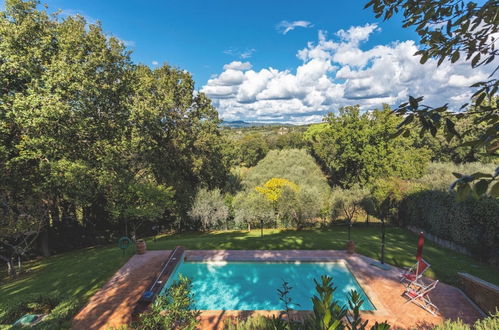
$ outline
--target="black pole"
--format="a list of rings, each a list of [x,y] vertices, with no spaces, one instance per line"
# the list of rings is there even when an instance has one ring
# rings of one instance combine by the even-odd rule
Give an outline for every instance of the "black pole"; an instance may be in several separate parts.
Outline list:
[[[349,221],[348,224],[348,239],[350,242],[351,238],[351,221]]]
[[[384,264],[384,260],[385,244],[385,222],[383,218],[382,221],[382,235],[381,240],[382,238],[381,249],[381,264]]]
[[[260,220],[261,226],[261,237],[263,237],[263,219]]]

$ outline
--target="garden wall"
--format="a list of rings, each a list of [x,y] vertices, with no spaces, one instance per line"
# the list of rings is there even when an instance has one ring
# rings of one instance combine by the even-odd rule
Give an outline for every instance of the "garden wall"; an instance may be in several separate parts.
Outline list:
[[[466,273],[458,273],[459,281],[459,286],[466,294],[469,297],[485,312],[489,314],[495,313],[497,308],[499,311],[499,287],[488,282],[481,280],[481,279]]]
[[[476,200],[472,199],[462,202],[457,202],[453,193],[434,190],[426,190],[409,195],[401,201],[399,211],[399,220],[402,225],[416,227],[443,240],[449,241],[466,248],[475,256],[484,261],[495,264],[499,264],[499,200],[488,197],[481,198]]]

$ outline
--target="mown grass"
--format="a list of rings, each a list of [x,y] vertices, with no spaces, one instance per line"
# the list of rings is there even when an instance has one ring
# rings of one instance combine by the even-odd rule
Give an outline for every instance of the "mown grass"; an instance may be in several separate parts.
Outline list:
[[[13,280],[3,280],[0,284],[0,315],[3,306],[31,294],[56,294],[86,300],[100,288],[126,261],[133,251],[129,251],[128,256],[123,256],[118,246],[111,246],[85,249],[26,263],[28,272]],[[266,229],[262,238],[259,230],[245,231],[224,231],[205,233],[185,233],[160,237],[155,241],[147,239],[148,249],[171,249],[179,244],[189,249],[344,249],[347,233],[345,226],[338,226],[328,230],[306,230],[300,231],[272,229]],[[428,275],[451,284],[457,284],[457,272],[466,272],[499,285],[499,267],[483,264],[471,258],[440,247],[427,241],[424,248],[424,256],[432,265]],[[416,247],[417,236],[404,229],[391,227],[387,229],[386,262],[401,267],[413,264]],[[356,243],[358,253],[378,259],[380,251],[380,226],[353,227],[352,238]]]

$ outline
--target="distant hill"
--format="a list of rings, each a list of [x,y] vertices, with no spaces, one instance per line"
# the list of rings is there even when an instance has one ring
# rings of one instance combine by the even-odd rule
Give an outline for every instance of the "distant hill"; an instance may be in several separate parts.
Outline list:
[[[268,126],[293,126],[292,124],[272,123],[267,123],[247,122],[238,120],[236,121],[224,121],[219,125],[223,127],[238,128],[255,127]]]

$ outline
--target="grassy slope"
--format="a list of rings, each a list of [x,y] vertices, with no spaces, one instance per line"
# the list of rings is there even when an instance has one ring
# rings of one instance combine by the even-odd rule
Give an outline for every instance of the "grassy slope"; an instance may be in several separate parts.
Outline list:
[[[116,246],[88,249],[63,254],[27,264],[31,272],[14,281],[0,283],[0,304],[4,304],[17,297],[29,294],[57,293],[86,299],[98,290],[127,259]],[[182,245],[189,249],[343,249],[346,238],[346,227],[337,227],[327,231],[308,230],[304,231],[266,230],[263,238],[259,238],[260,232],[256,230],[250,232],[236,231],[223,232],[182,234],[160,238],[156,242],[148,241],[148,249],[170,249],[177,245]],[[462,271],[470,273],[499,285],[499,268],[482,264],[472,259],[442,248],[427,242],[424,251],[424,256],[433,265],[429,275],[455,285],[457,271]],[[413,263],[417,237],[413,234],[401,228],[388,228],[387,233],[386,259],[388,263],[400,266],[407,266]],[[379,227],[353,227],[352,237],[357,244],[359,253],[375,258],[379,258]]]
[[[129,257],[123,257],[121,251],[115,247],[105,247],[101,248],[92,248],[80,250],[26,263],[25,267],[30,270],[14,281],[0,282],[0,315],[2,310],[1,305],[11,302],[28,295],[49,294],[60,295],[68,298],[72,297],[86,300],[98,290],[124,263]]]

